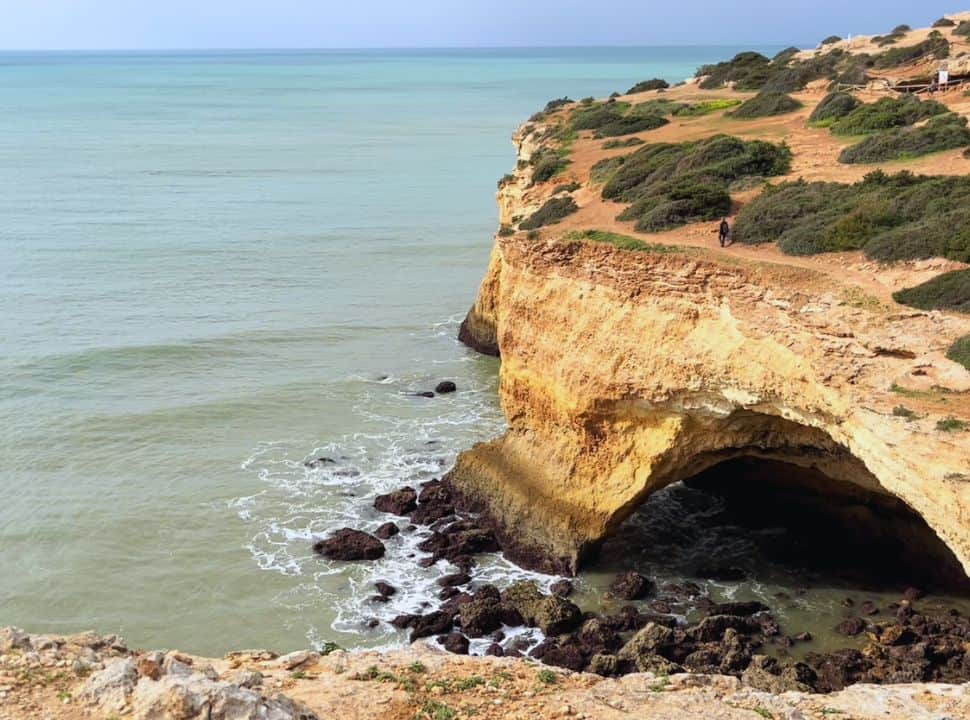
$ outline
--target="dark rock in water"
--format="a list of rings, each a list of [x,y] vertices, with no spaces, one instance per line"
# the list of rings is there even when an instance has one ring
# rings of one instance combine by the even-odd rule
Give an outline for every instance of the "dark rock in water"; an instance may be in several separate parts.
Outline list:
[[[908,587],[903,593],[902,598],[912,603],[917,600],[922,598],[925,594],[921,589],[914,587]]]
[[[914,615],[914,611],[910,605],[906,602],[900,604],[895,613],[897,619],[904,622],[910,620]]]
[[[304,466],[310,469],[318,469],[326,465],[334,464],[337,462],[333,459],[328,457],[322,457],[310,460],[304,462]]]
[[[378,511],[398,515],[407,515],[415,510],[417,506],[417,493],[412,487],[405,487],[390,493],[379,495],[375,498],[374,506]]]
[[[438,559],[433,557],[426,557],[418,561],[419,567],[425,568],[429,568],[437,563]]]
[[[766,612],[770,610],[768,606],[760,602],[754,601],[749,602],[740,602],[722,603],[714,605],[712,610],[709,614],[742,616],[750,616],[762,612]]]
[[[454,654],[467,655],[469,651],[469,640],[463,635],[457,632],[453,632],[445,636],[437,638],[445,650]]]
[[[827,693],[838,691],[861,680],[864,674],[870,666],[867,660],[857,649],[845,649],[824,655],[811,653],[806,656],[806,660],[814,669],[817,675],[815,688],[818,692]]]
[[[375,618],[370,618],[366,623],[366,627],[370,629],[376,628],[380,625],[380,621]]]
[[[560,642],[553,639],[546,639],[530,651],[530,656],[542,660],[545,664],[577,671],[582,670],[585,665],[585,660],[581,651],[572,638],[568,638]]]
[[[653,583],[641,574],[634,572],[626,572],[617,575],[610,586],[611,592],[617,597],[626,600],[635,600],[643,598],[651,592],[654,588]]]
[[[448,633],[452,628],[453,623],[452,614],[442,611],[436,611],[425,615],[416,617],[410,626],[412,631],[409,639],[413,642],[418,639],[435,635]]]
[[[392,626],[398,629],[405,629],[411,627],[418,616],[413,614],[400,614],[390,621]]]
[[[726,630],[732,629],[738,632],[751,632],[759,629],[758,623],[752,619],[739,616],[713,615],[707,617],[694,627],[688,629],[686,633],[689,638],[697,642],[709,642],[721,640]]]
[[[893,624],[881,629],[878,638],[878,642],[882,645],[894,646],[899,645],[904,645],[912,643],[917,638],[912,629],[898,624]]]
[[[496,643],[492,643],[485,651],[485,656],[501,657],[505,657],[505,652],[503,648],[500,644]]]
[[[437,584],[443,587],[453,587],[467,584],[472,580],[471,575],[464,573],[453,573],[441,577],[437,580]]]
[[[456,392],[457,388],[455,383],[451,381],[441,381],[435,388],[435,392],[441,394],[445,394],[452,393]]]
[[[852,617],[843,621],[836,627],[836,631],[842,635],[851,636],[855,636],[860,634],[866,629],[867,625],[866,621],[859,617]]]
[[[469,593],[459,592],[450,598],[439,607],[440,611],[447,613],[453,618],[459,613],[462,606],[472,601],[473,597]]]
[[[663,614],[671,614],[671,608],[670,604],[664,601],[660,600],[655,600],[650,603],[650,609],[655,612]]]
[[[434,398],[436,393],[429,391],[421,391],[419,392],[410,393],[413,397]]]
[[[504,631],[498,630],[490,635],[493,642],[499,643],[506,639],[506,635]]]
[[[460,607],[460,625],[463,631],[471,637],[482,637],[499,629],[502,625],[503,608],[501,602],[491,597],[486,597],[474,599]]]
[[[387,597],[391,597],[397,593],[397,589],[395,587],[384,581],[375,581],[375,587],[380,595]]]
[[[330,559],[347,561],[374,560],[383,556],[385,552],[384,544],[377,538],[365,532],[348,528],[342,528],[326,539],[318,541],[313,547],[314,551]]]
[[[604,653],[599,653],[592,656],[589,662],[588,671],[605,677],[609,677],[618,674],[619,670],[619,660],[615,655]]]
[[[561,579],[551,584],[550,591],[555,595],[566,598],[572,594],[574,588],[572,582],[566,579]]]
[[[879,608],[872,601],[868,601],[863,602],[860,609],[863,614],[871,616],[879,613]]]
[[[429,525],[443,519],[454,515],[455,511],[455,507],[450,504],[422,503],[410,514],[410,518],[413,523],[420,525]]]
[[[452,561],[480,553],[497,551],[499,547],[494,535],[489,530],[475,529],[444,534],[436,532],[417,546],[420,551],[431,553],[435,560],[444,559]]]
[[[806,631],[798,634],[793,637],[794,640],[798,642],[810,642],[813,638],[812,634]]]
[[[846,597],[841,601],[841,605],[845,607],[849,608],[854,606],[855,602],[852,597]]]
[[[370,597],[369,601],[373,603],[385,603],[389,602],[389,597],[379,594],[377,594]]]
[[[400,531],[397,525],[392,522],[387,522],[378,527],[374,534],[380,539],[385,540],[398,534]]]
[[[419,503],[428,503],[441,504],[443,503],[452,504],[453,500],[450,490],[439,480],[432,480],[422,484],[418,497]]]
[[[439,599],[443,600],[447,600],[461,593],[459,589],[455,587],[444,587],[438,594]]]

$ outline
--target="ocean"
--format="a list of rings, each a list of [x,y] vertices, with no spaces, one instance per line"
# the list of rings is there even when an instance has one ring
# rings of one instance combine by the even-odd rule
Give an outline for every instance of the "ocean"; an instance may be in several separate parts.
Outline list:
[[[335,564],[312,554],[312,542],[343,526],[372,529],[388,519],[371,509],[375,494],[442,476],[461,449],[503,432],[497,397],[498,361],[475,354],[456,342],[457,329],[483,275],[497,222],[495,183],[516,161],[509,137],[516,126],[554,97],[603,96],[657,75],[675,82],[741,48],[148,53],[0,53],[0,466],[0,623],[39,632],[119,632],[133,645],[215,655],[247,646],[287,651],[331,641],[352,649],[402,646],[407,638],[385,621],[437,601],[437,579],[452,568],[417,566],[420,532],[400,534],[377,563]],[[635,566],[659,581],[686,578],[699,558],[752,566],[747,580],[703,583],[716,599],[793,597],[777,614],[794,631],[809,629],[822,639],[838,621],[851,586],[816,578],[810,595],[799,594],[804,576],[757,554],[785,529],[742,529],[728,518],[718,499],[677,487],[656,495],[577,583],[577,601],[586,609],[598,608],[614,571]],[[551,583],[494,556],[482,559],[475,579],[503,585],[519,577]],[[400,590],[388,603],[372,602],[374,580],[388,580]],[[412,396],[448,378],[459,392],[430,399]],[[311,470],[303,462],[320,456],[336,461]]]

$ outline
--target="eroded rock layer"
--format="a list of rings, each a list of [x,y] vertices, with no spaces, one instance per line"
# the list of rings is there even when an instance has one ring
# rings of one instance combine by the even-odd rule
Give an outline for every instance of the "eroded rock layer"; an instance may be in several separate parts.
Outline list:
[[[919,418],[894,414],[899,388],[919,381],[954,386],[948,411],[959,410],[967,372],[942,356],[948,339],[967,331],[967,320],[938,313],[921,313],[860,298],[857,290],[810,269],[738,260],[695,249],[631,253],[602,244],[528,239],[520,235],[499,240],[482,290],[467,323],[481,343],[501,351],[501,402],[509,424],[507,435],[464,452],[447,479],[458,496],[490,520],[508,555],[529,566],[570,573],[653,492],[734,457],[763,458],[815,469],[836,481],[901,500],[923,518],[953,552],[965,570],[970,570],[970,472],[965,434],[938,432],[939,410],[931,407]]]

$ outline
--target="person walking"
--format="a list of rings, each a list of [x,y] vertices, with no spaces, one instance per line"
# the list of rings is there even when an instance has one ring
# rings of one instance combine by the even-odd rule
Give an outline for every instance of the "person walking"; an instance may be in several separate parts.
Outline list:
[[[730,237],[730,226],[726,218],[723,218],[718,228],[719,242],[721,247],[727,247]]]

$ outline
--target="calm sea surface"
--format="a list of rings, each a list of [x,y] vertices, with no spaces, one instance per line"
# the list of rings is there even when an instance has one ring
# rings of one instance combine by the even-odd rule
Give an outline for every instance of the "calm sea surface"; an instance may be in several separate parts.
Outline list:
[[[369,509],[375,493],[440,476],[461,448],[500,433],[504,424],[496,401],[497,361],[472,354],[453,339],[484,271],[496,222],[495,183],[515,163],[509,136],[516,125],[554,96],[603,96],[657,75],[677,82],[699,65],[730,56],[740,48],[103,54],[0,54],[0,622],[34,630],[119,632],[137,646],[173,646],[205,654],[258,645],[288,650],[326,639],[348,646],[383,646],[403,641],[386,626],[367,631],[362,622],[418,608],[445,569],[419,569],[412,558],[414,534],[392,540],[387,558],[372,565],[342,567],[312,556],[311,539],[344,525],[371,528],[386,520]],[[375,578],[403,587],[388,606],[367,603]],[[501,582],[526,574],[495,558],[485,561],[485,577]],[[429,400],[407,395],[453,378],[461,392]],[[302,461],[325,454],[338,462],[308,471]]]

